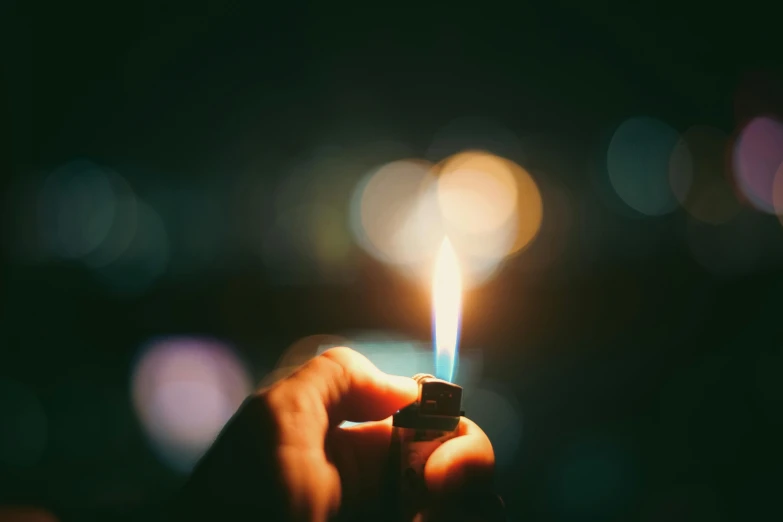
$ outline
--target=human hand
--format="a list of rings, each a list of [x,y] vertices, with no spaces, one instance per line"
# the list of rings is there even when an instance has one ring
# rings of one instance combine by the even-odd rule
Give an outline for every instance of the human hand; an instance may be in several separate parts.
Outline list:
[[[391,433],[391,414],[417,399],[418,387],[413,379],[384,374],[363,356],[347,348],[334,348],[311,360],[289,377],[250,397],[230,422],[196,468],[187,485],[178,513],[190,520],[273,520],[322,521],[333,518],[382,520],[394,511],[388,503],[394,501],[383,488]],[[490,441],[478,426],[462,417],[456,438],[446,441],[432,453],[425,467],[425,481],[431,497],[431,508],[425,518],[455,520],[470,515],[473,519],[496,520],[497,499],[486,495],[494,466],[494,455]],[[356,426],[339,427],[346,420],[364,423]]]

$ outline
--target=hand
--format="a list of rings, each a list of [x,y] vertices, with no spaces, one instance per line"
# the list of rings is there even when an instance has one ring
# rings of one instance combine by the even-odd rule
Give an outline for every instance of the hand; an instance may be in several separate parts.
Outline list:
[[[417,399],[418,387],[412,379],[384,374],[363,356],[347,348],[334,348],[311,360],[292,375],[248,399],[198,465],[185,489],[179,513],[189,520],[273,520],[322,521],[338,516],[345,519],[380,520],[393,510],[383,486],[391,433],[391,414]],[[445,512],[440,506],[455,506],[453,499],[488,490],[494,464],[494,455],[490,441],[475,423],[463,417],[458,429],[459,436],[444,443],[430,456],[425,468],[425,481],[432,498],[432,515]],[[345,420],[366,423],[346,428],[338,426]]]

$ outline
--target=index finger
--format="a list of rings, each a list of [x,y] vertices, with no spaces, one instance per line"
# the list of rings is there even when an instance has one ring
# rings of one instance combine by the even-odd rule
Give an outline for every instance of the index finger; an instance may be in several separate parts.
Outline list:
[[[322,441],[328,429],[345,420],[362,422],[383,419],[416,399],[418,385],[410,378],[385,374],[376,367],[364,356],[346,347],[331,348],[307,363],[290,376],[267,391],[267,397],[280,425],[287,434]]]
[[[461,417],[457,437],[446,441],[433,452],[425,466],[424,475],[428,490],[437,495],[453,493],[463,488],[491,481],[495,463],[494,452],[490,440],[477,424],[465,417]]]

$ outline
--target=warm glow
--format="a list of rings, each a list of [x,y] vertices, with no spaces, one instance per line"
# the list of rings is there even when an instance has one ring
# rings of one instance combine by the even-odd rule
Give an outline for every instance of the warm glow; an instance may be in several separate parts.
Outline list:
[[[456,359],[460,326],[462,279],[456,254],[450,241],[446,237],[441,246],[436,259],[432,285],[433,301],[435,360],[436,376],[442,379],[452,381]]]
[[[487,153],[471,152],[455,156],[443,163],[438,181],[437,194],[439,205],[444,218],[449,224],[468,234],[484,235],[493,233],[503,228],[509,221],[514,220],[518,198],[516,183],[508,161]]]

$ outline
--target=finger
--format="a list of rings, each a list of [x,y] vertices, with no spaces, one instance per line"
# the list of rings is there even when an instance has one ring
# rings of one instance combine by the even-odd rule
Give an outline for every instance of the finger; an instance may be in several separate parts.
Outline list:
[[[279,385],[283,388],[295,389],[308,388],[314,391],[325,408],[331,423],[336,425],[345,420],[361,422],[383,419],[416,399],[418,390],[416,383],[410,378],[385,374],[378,369],[364,356],[348,348],[341,347],[330,349],[307,363]]]
[[[388,463],[389,448],[392,430],[391,417],[381,421],[369,422],[359,425],[343,428],[334,428],[330,434],[330,440],[332,444],[332,459],[339,470],[344,488],[344,495],[354,501],[364,498],[376,498],[380,492],[384,472]]]
[[[494,452],[490,441],[484,432],[474,422],[462,416],[458,429],[458,436],[445,442],[434,451],[426,463],[424,473],[427,486],[429,491],[436,495],[447,495],[457,492],[461,489],[481,485],[490,481],[494,468]]]
[[[418,391],[417,384],[411,378],[389,375],[380,371],[364,356],[348,348],[342,347],[328,350],[304,365],[292,375],[267,391],[267,399],[284,435],[298,439],[323,440],[327,430],[345,420],[362,422],[383,419],[416,399]]]
[[[362,458],[383,463],[387,457],[392,431],[392,418],[388,417],[380,421],[367,422],[357,425],[341,428],[340,429],[344,440],[354,448]]]

